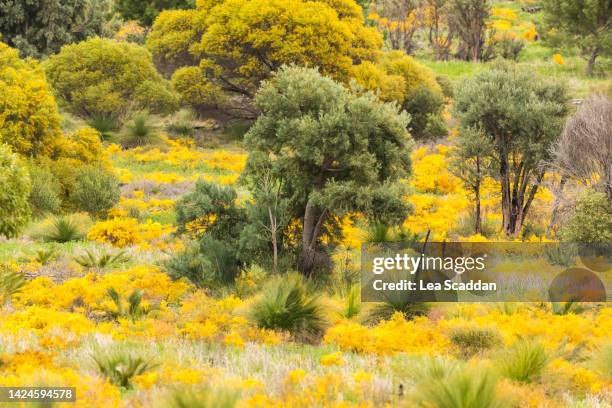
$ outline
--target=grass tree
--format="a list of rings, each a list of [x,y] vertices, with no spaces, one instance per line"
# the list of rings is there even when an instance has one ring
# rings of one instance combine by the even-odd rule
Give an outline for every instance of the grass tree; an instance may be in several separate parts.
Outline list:
[[[464,128],[471,127],[481,129],[493,146],[491,156],[496,167],[501,188],[501,204],[503,220],[503,231],[510,237],[516,237],[520,232],[529,210],[547,169],[546,164],[550,162],[551,148],[561,131],[567,110],[567,94],[565,86],[561,84],[510,64],[501,62],[494,65],[489,69],[463,82],[459,88],[455,102],[455,112]]]
[[[313,68],[283,67],[261,87],[255,100],[262,114],[245,136],[245,143],[250,153],[246,176],[265,166],[276,180],[282,180],[282,197],[289,199],[288,205],[294,216],[302,222],[299,263],[302,271],[308,274],[316,267],[323,265],[326,260],[320,239],[325,232],[332,233],[329,223],[333,216],[341,216],[354,211],[362,211],[370,220],[398,223],[408,214],[409,206],[402,200],[398,180],[410,173],[409,150],[411,139],[406,129],[409,119],[407,115],[399,112],[396,105],[379,102],[373,94],[354,94],[338,83],[321,75]],[[266,161],[266,166],[252,165],[254,161]]]

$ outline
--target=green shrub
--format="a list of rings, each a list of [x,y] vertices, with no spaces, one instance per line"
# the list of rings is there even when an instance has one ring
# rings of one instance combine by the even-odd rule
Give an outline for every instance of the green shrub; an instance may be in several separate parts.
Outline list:
[[[416,89],[407,97],[402,106],[410,114],[411,118],[409,125],[410,131],[413,137],[417,140],[426,140],[444,136],[446,135],[446,127],[442,119],[438,117],[444,105],[444,100],[442,94],[424,86],[421,86]],[[429,131],[426,130],[429,123]]]
[[[129,350],[119,349],[108,351],[103,351],[98,349],[94,351],[92,357],[100,373],[105,377],[113,384],[128,389],[132,387],[132,382],[133,377],[140,375],[155,368],[157,365],[149,359],[140,356]]]
[[[157,118],[144,111],[136,113],[123,127],[119,136],[119,140],[122,145],[126,147],[132,147],[143,146],[155,143],[159,141],[159,122]]]
[[[450,335],[450,339],[453,344],[458,347],[461,355],[466,358],[469,358],[481,352],[489,350],[503,343],[498,330],[491,328],[467,327],[459,327],[451,331]]]
[[[532,341],[523,339],[516,342],[502,357],[501,366],[502,364],[502,373],[507,377],[516,381],[530,383],[540,376],[543,370],[549,361],[549,357],[546,352],[542,344]]]
[[[156,71],[149,53],[145,48],[132,43],[120,42],[110,39],[95,38],[66,46],[57,54],[45,61],[44,66],[48,79],[51,83],[58,98],[72,113],[86,118],[107,117],[120,120],[130,115],[133,111],[146,109],[154,113],[166,114],[175,111],[178,107],[178,98],[171,89],[170,84]]]
[[[303,335],[312,336],[319,336],[326,326],[325,311],[319,297],[308,292],[302,276],[295,273],[283,276],[279,276],[272,280],[264,289],[262,295],[253,305],[251,311],[251,318],[259,327],[286,331],[295,336]]]
[[[30,218],[30,209],[28,200],[31,190],[31,180],[27,170],[17,155],[7,146],[0,144],[0,234],[8,238],[16,236],[28,222]]]
[[[561,237],[564,241],[586,243],[608,243],[612,242],[612,202],[607,199],[605,194],[588,189],[586,189],[577,200],[573,214],[569,218],[561,230]]]
[[[77,210],[86,212],[93,216],[103,216],[119,201],[120,195],[119,182],[116,176],[110,172],[100,167],[92,166],[83,166],[77,172],[74,190],[71,194],[71,201]]]
[[[169,276],[174,279],[187,278],[195,285],[201,288],[206,286],[211,280],[207,275],[208,267],[205,257],[201,255],[197,247],[187,249],[168,260],[164,265],[164,269]]]
[[[206,260],[211,279],[211,284],[216,285],[225,285],[234,283],[236,277],[239,272],[240,263],[237,257],[235,248],[229,243],[212,237],[207,235],[200,240],[200,252]]]
[[[198,220],[205,229],[206,233],[217,239],[230,241],[238,239],[243,228],[246,217],[245,210],[236,206],[237,192],[233,187],[220,185],[200,180],[196,182],[194,191],[186,195],[176,203],[175,207],[177,216],[177,223],[179,232],[185,232],[187,223]]]
[[[73,259],[80,265],[86,268],[90,268],[103,269],[107,267],[114,266],[128,261],[129,258],[124,251],[119,251],[114,253],[110,252],[97,252],[90,250],[86,250],[84,254],[74,256]]]
[[[423,131],[423,138],[427,140],[433,140],[445,137],[448,135],[448,128],[443,118],[439,114],[427,114],[425,129]]]
[[[54,214],[59,212],[62,204],[61,199],[61,186],[59,182],[48,167],[33,165],[30,168],[30,173],[32,184],[32,189],[29,196],[29,203],[32,213],[36,217],[40,217],[49,214]]]
[[[462,370],[448,377],[437,380],[424,382],[417,390],[415,397],[418,406],[432,408],[501,408],[509,406],[508,403],[499,396],[496,391],[496,379],[489,371],[475,370]]]
[[[88,225],[90,223],[89,219],[81,214],[72,214],[74,215],[60,216],[54,216],[43,220],[39,226],[34,231],[32,235],[35,239],[39,239],[46,242],[53,242],[64,243],[72,241],[83,240],[85,237]]]

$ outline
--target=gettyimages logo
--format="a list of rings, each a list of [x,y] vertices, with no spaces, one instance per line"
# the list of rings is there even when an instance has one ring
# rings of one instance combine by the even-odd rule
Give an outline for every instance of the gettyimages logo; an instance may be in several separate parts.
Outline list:
[[[434,302],[438,301],[493,302],[501,301],[520,302],[546,301],[559,302],[604,302],[609,299],[608,290],[611,286],[612,245],[605,244],[526,243],[445,243],[367,244],[362,247],[362,301],[411,301]]]

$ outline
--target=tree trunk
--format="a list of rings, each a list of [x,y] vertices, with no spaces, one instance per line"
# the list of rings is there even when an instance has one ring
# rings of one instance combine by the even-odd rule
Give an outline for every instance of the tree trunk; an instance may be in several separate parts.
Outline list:
[[[599,53],[599,51],[597,47],[592,50],[592,51],[587,60],[586,74],[587,76],[591,76],[593,75],[595,63]]]
[[[276,272],[277,270],[278,258],[277,235],[277,221],[273,214],[272,209],[268,206],[268,212],[270,220],[270,226],[271,238],[273,249],[273,271]]]
[[[503,150],[500,154],[500,179],[502,194],[502,229],[507,236],[512,236],[514,233],[514,223],[512,219],[511,208],[511,200],[510,187],[508,163],[508,156]]]
[[[309,202],[308,202],[305,209],[303,224],[303,228],[302,247],[299,262],[300,269],[305,275],[310,275],[317,262],[318,257],[317,250],[317,244],[319,236],[321,232],[321,228],[327,217],[327,211],[319,209],[318,207]]]

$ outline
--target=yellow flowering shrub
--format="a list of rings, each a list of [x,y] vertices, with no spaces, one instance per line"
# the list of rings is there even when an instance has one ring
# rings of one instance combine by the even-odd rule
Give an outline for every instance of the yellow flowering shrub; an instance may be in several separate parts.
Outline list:
[[[564,65],[565,63],[565,61],[561,54],[557,53],[555,54],[554,54],[552,58],[553,62],[557,64],[558,65]]]
[[[412,321],[406,321],[401,313],[396,313],[389,321],[385,321],[370,329],[357,323],[345,321],[327,330],[324,340],[325,343],[334,344],[342,350],[385,355],[403,352],[410,353],[436,354],[448,349],[450,341],[438,331],[434,323],[426,318],[418,318]]]
[[[123,247],[133,245],[140,243],[142,239],[139,234],[138,221],[132,218],[114,218],[104,221],[99,221],[92,226],[87,235],[88,240],[97,241],[103,243],[109,243],[114,246],[119,247]]]
[[[19,58],[19,52],[0,42],[0,143],[8,144],[13,151],[27,156],[40,154],[60,136],[60,119],[56,102],[46,81],[44,73],[38,63],[32,60],[24,60]]]

